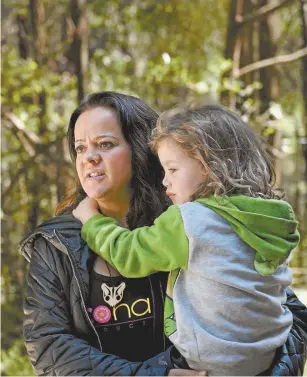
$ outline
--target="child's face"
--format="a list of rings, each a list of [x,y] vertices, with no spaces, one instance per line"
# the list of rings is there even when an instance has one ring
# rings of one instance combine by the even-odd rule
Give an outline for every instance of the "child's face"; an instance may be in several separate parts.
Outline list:
[[[158,156],[165,172],[165,176],[163,180],[163,184],[166,188],[166,192],[174,204],[182,204],[191,200],[191,195],[195,192],[196,186],[204,180],[205,176],[204,168],[199,161],[189,157],[187,154],[182,151],[178,145],[172,138],[168,137],[159,142],[157,149]]]

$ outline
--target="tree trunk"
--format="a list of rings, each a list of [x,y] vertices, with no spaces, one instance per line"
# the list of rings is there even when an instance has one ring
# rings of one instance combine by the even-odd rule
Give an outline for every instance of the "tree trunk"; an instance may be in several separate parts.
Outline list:
[[[32,37],[33,57],[36,62],[40,65],[44,63],[46,59],[45,58],[47,44],[47,40],[45,32],[45,25],[44,27],[45,19],[45,10],[43,2],[38,0],[29,0],[30,10],[30,15],[32,30]]]
[[[56,169],[56,173],[57,181],[56,179],[57,186],[56,184],[57,203],[60,203],[64,198],[66,194],[65,183],[66,178],[68,174],[67,173],[66,169],[63,165],[63,160],[65,155],[63,141],[62,139],[57,140],[57,141],[55,146],[57,155]]]
[[[18,34],[18,39],[19,55],[21,59],[26,59],[29,55],[29,51],[28,34],[27,21],[26,17],[25,17],[21,15],[17,15],[16,17],[16,21],[18,29],[17,36]]]
[[[281,25],[279,12],[270,14],[259,22],[259,56],[260,60],[268,59],[276,55],[277,51],[277,44],[276,44],[281,33]],[[260,103],[259,110],[262,113],[269,109],[271,103],[278,100],[280,96],[280,86],[279,84],[280,80],[278,66],[273,65],[259,71],[260,81],[263,85],[259,94]],[[272,147],[271,150],[276,151],[281,151],[282,135],[282,130],[276,129],[268,136],[268,144]],[[276,184],[279,188],[282,184],[281,158],[273,154],[273,164],[276,175]],[[265,6],[273,4],[275,0],[259,0],[259,6]]]
[[[277,46],[276,44],[280,35],[281,29],[280,16],[278,12],[269,15],[264,19],[260,21],[259,30],[259,36],[260,40],[259,47],[259,52],[260,60],[262,60],[275,56],[277,51]],[[260,70],[260,81],[264,84],[260,92],[261,106],[261,112],[264,112],[269,106],[271,102],[277,100],[279,97],[280,92],[279,79],[279,72],[277,67],[275,65]],[[268,5],[275,2],[275,0],[260,0],[260,6]]]
[[[294,0],[283,0],[278,3],[274,0],[232,0],[229,7],[228,28],[226,38],[226,44],[224,52],[224,57],[233,61],[232,70],[225,73],[222,78],[222,83],[227,79],[231,80],[237,77],[243,76],[243,69],[241,74],[239,67],[250,67],[251,63],[246,65],[242,63],[245,60],[252,60],[252,62],[260,62],[269,57],[275,56],[277,42],[277,38],[280,34],[280,16],[278,10],[290,4]],[[270,102],[278,97],[279,92],[278,69],[276,66],[271,64],[271,66],[266,68],[266,71],[261,67],[251,70],[252,75],[248,78],[244,78],[244,81],[247,85],[255,79],[258,79],[263,83],[271,82],[269,85],[264,85],[260,96],[263,108],[268,108]],[[228,90],[224,90],[221,94],[221,101],[225,106],[236,107],[236,97]],[[259,57],[255,53],[255,48],[253,49],[254,53],[248,56],[252,59],[247,59],[249,47],[256,44],[255,34],[258,29],[260,37],[259,46]],[[304,50],[299,52],[303,54]],[[263,76],[259,77],[260,73]]]
[[[305,162],[305,179],[307,183],[307,57],[305,56],[302,60],[302,88],[303,92],[304,110],[304,119],[305,137],[305,141],[303,145],[303,155]],[[300,0],[300,10],[302,23],[303,41],[303,47],[307,47],[307,0]]]
[[[256,60],[254,56],[254,49],[255,51],[253,37],[254,31],[253,24],[245,30],[242,36],[243,41],[242,44],[242,52],[239,67],[243,67],[252,63]],[[243,14],[249,14],[253,12],[254,8],[253,4],[249,1],[245,1],[244,3]],[[252,73],[247,75],[244,79],[246,85],[251,84],[254,82],[254,76],[253,71]]]
[[[228,15],[228,23],[226,39],[226,43],[224,51],[224,58],[232,60],[233,67],[231,68],[233,69],[237,62],[240,55],[240,48],[241,46],[240,41],[237,40],[238,34],[238,24],[236,20],[238,13],[242,11],[242,0],[231,0],[230,3]],[[223,90],[221,94],[221,103],[225,106],[233,108],[235,99],[233,94],[228,90]],[[229,71],[224,73],[221,79],[223,84],[224,80],[230,79],[232,71]]]
[[[78,97],[78,102],[80,102],[84,97],[88,89],[88,72],[89,50],[89,27],[84,0],[70,0],[70,11],[75,30],[72,44],[68,54],[69,61],[72,63],[73,70],[77,77]]]
[[[32,31],[32,50],[33,58],[39,66],[43,66],[46,62],[46,46],[45,23],[45,10],[43,2],[36,0],[29,0],[30,10],[30,16]],[[44,186],[44,181],[43,174],[37,165],[32,168],[36,170],[32,177],[29,177],[28,186],[28,192],[32,194],[32,196],[28,216],[29,229],[33,230],[38,224],[39,220],[38,216],[40,211],[40,193]],[[47,130],[46,118],[47,104],[46,92],[42,91],[38,96],[33,96],[32,102],[39,105],[39,112],[38,116],[39,120],[38,129],[38,136],[40,140],[43,140]],[[40,144],[34,145],[35,151],[35,156],[39,151]]]
[[[255,29],[255,23],[250,24],[244,28],[244,32],[240,32],[242,44],[241,51],[240,60],[236,63],[236,67],[237,71],[241,68],[253,63],[257,58],[255,55],[255,51],[256,49],[254,37]],[[255,8],[254,4],[250,1],[244,1],[243,5],[242,14],[242,18],[245,15],[253,14]],[[257,76],[257,72],[252,72],[239,79],[243,81],[245,87],[252,84],[256,80]],[[240,109],[241,113],[245,113],[248,109],[241,107],[247,99],[252,96],[250,94],[246,94],[246,96],[237,96],[236,103],[236,108]]]

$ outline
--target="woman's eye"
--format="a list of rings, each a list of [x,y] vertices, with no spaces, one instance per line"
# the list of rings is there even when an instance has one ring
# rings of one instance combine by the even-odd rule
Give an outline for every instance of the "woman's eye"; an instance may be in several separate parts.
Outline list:
[[[84,146],[82,145],[78,145],[80,146],[76,146],[75,149],[76,153],[78,154],[83,152],[84,150]]]
[[[112,142],[108,141],[104,141],[99,143],[99,147],[106,150],[110,149],[115,145]]]
[[[172,174],[176,171],[178,170],[173,168],[172,169],[168,169]]]

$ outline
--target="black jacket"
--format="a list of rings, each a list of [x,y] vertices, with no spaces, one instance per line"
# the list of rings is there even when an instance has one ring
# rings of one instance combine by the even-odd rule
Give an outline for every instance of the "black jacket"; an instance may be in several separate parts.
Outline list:
[[[156,329],[156,344],[157,356],[143,362],[130,362],[109,354],[103,353],[103,346],[100,350],[90,345],[90,339],[98,336],[90,320],[86,310],[86,304],[89,297],[89,273],[97,256],[91,252],[80,236],[81,224],[70,216],[60,216],[54,218],[38,227],[21,245],[21,251],[27,260],[31,261],[27,279],[27,287],[24,308],[25,313],[24,322],[24,335],[26,347],[33,366],[37,375],[82,375],[102,376],[107,375],[152,375],[167,375],[169,370],[173,367],[172,354],[176,354],[173,347],[166,348],[162,327]],[[294,324],[286,344],[278,351],[272,369],[268,373],[276,376],[281,375],[301,375],[306,357],[307,329],[307,310],[290,289],[287,304],[294,315]],[[167,274],[159,273],[151,276],[152,286],[156,295],[164,295]],[[163,316],[163,307],[157,305],[154,309],[156,317]]]

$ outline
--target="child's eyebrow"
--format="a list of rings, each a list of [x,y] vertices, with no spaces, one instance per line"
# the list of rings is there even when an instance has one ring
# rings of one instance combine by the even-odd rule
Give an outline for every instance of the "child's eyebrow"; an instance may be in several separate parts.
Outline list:
[[[177,163],[177,161],[175,160],[166,160],[162,162],[164,163],[162,164],[167,164],[165,165],[172,163]]]

